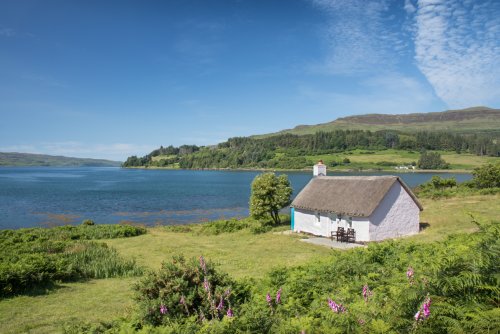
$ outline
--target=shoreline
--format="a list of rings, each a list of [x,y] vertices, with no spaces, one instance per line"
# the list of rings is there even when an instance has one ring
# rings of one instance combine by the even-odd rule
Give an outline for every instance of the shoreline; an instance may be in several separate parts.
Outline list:
[[[259,168],[172,168],[168,167],[146,166],[134,166],[130,167],[120,167],[126,169],[160,170],[173,170],[196,171],[230,171],[234,172],[239,171],[274,172],[310,172],[313,168],[293,169],[281,169]],[[327,172],[334,174],[335,172],[346,173],[371,173],[378,172],[402,174],[411,173],[448,173],[467,174],[471,174],[473,170],[461,169],[449,169],[427,170],[418,169],[414,170],[402,170],[380,169],[361,169],[363,170],[355,169],[331,169]]]

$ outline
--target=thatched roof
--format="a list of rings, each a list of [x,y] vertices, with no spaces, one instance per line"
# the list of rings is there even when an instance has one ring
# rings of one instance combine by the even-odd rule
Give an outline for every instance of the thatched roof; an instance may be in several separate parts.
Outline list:
[[[423,208],[408,186],[398,176],[348,176],[344,177],[338,176],[325,176],[323,177],[316,177],[311,180],[292,202],[291,207],[313,211],[328,212],[352,216],[365,217],[370,216],[379,205],[395,182],[399,182],[412,198],[421,211]]]

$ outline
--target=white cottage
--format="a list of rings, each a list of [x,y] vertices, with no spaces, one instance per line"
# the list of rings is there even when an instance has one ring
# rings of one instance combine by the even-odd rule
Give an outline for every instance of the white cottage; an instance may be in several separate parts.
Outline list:
[[[314,235],[330,237],[339,227],[350,228],[354,229],[356,241],[376,241],[408,235],[417,234],[419,230],[419,215],[423,208],[407,185],[398,176],[315,176],[297,196],[291,204],[292,231],[310,233]]]

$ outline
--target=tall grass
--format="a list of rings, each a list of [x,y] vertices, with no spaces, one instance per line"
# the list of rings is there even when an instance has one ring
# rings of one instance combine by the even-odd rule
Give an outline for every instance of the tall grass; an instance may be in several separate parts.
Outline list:
[[[65,259],[73,266],[77,268],[79,276],[83,278],[101,278],[137,276],[143,273],[143,269],[137,266],[135,260],[128,260],[123,258],[117,253],[116,249],[108,247],[106,243],[86,242],[78,242],[69,248],[64,255]]]
[[[107,225],[97,226],[66,226],[49,229],[37,228],[0,231],[0,296],[8,296],[16,294],[43,291],[47,288],[53,286],[58,281],[68,282],[82,279],[140,275],[142,271],[133,261],[124,259],[113,249],[102,243],[84,241],[89,239],[114,238],[125,236],[131,236],[145,233],[145,229],[131,226]]]

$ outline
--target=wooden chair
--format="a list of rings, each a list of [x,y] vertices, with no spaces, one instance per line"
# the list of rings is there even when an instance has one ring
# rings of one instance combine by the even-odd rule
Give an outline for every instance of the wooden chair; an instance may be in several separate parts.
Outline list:
[[[351,228],[348,228],[346,235],[346,242],[355,242],[355,230]]]
[[[343,227],[338,227],[337,231],[336,232],[336,240],[338,243],[339,239],[342,243],[345,233],[345,231]]]

